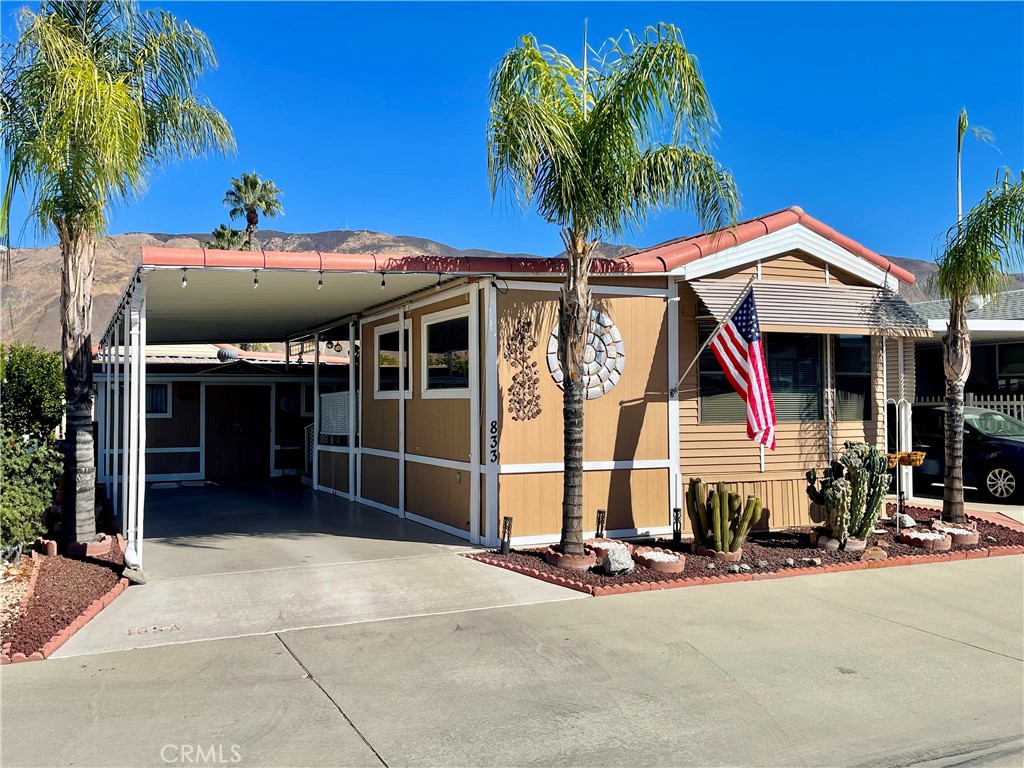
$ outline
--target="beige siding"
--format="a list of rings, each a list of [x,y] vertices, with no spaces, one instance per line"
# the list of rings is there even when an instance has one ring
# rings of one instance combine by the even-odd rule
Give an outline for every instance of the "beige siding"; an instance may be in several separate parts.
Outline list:
[[[398,471],[399,463],[396,459],[363,454],[361,458],[361,493],[363,498],[369,499],[393,508],[398,508],[399,504],[399,476]]]
[[[617,385],[605,396],[585,402],[585,461],[667,459],[667,340],[666,303],[663,297],[595,297],[595,308],[608,313],[622,334],[626,357],[625,368]],[[562,392],[550,375],[546,359],[548,341],[556,321],[558,294],[553,292],[512,291],[498,297],[499,452],[501,464],[560,463],[563,457],[561,404]],[[508,400],[508,387],[516,371],[504,357],[512,330],[521,316],[529,316],[537,345],[530,356],[536,367],[542,414],[529,421],[512,421]]]
[[[583,500],[583,524],[585,531],[595,530],[596,510],[602,508],[608,511],[606,530],[628,530],[667,526],[671,522],[668,493],[668,469],[636,470],[588,471],[584,473]],[[499,479],[499,503],[502,516],[513,516],[513,537],[558,534],[561,528],[562,473],[502,474]]]
[[[910,338],[903,339],[903,370],[901,383],[900,358],[900,338],[886,338],[886,359],[887,397],[894,400],[898,400],[902,397],[911,402],[915,400],[916,390],[916,372],[915,363],[914,340]]]
[[[375,328],[397,322],[399,316],[396,314],[364,325],[362,331],[363,348],[367,352],[362,356],[361,373],[361,391],[362,403],[361,440],[363,446],[380,450],[398,451],[398,399],[374,399],[374,382],[376,362],[376,355],[374,333]]]
[[[408,512],[466,531],[470,529],[470,472],[466,470],[458,470],[421,464],[414,462],[406,462],[406,508]]]
[[[319,455],[319,481],[320,485],[345,493],[349,492],[348,454],[322,451]]]

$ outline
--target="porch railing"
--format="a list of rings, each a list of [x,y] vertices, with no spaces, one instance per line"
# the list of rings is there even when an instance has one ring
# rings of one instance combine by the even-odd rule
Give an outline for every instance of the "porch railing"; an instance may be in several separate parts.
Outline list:
[[[1024,420],[1024,394],[978,395],[971,393],[965,393],[965,405],[979,407],[992,410],[1012,416],[1018,419]],[[940,405],[945,403],[945,397],[920,397],[915,399],[915,405]]]

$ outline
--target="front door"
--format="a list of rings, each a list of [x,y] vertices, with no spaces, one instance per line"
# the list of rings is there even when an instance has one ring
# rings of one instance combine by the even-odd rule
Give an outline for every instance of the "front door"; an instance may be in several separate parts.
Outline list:
[[[267,386],[245,386],[207,385],[205,396],[206,409],[205,428],[205,479],[220,482],[241,482],[264,481],[269,477],[271,388]]]

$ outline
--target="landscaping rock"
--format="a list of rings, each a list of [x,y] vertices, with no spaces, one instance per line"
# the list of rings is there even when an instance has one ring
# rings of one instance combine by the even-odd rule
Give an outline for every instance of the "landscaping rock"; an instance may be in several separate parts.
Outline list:
[[[717,566],[714,562],[711,562],[706,565],[706,569],[711,571],[716,570]]]
[[[987,536],[986,537],[986,541],[991,542],[996,542],[998,541],[996,537],[989,535]]]
[[[767,568],[769,563],[765,560],[758,560],[756,564],[757,568]]]
[[[122,573],[122,577],[132,584],[143,585],[148,581],[142,571],[135,568],[126,567]]]
[[[878,561],[887,559],[888,555],[882,548],[876,546],[865,549],[860,558],[861,561]]]
[[[792,558],[787,558],[785,561],[785,565],[791,567],[795,566],[795,560]]]
[[[739,573],[741,569],[741,566],[737,564],[732,564],[728,566],[728,571],[731,573]]]
[[[822,562],[821,558],[806,557],[801,559],[801,563],[805,565],[820,566]]]
[[[900,528],[906,528],[915,527],[917,523],[910,515],[903,513],[905,514],[898,514],[894,515],[894,521],[897,522]]]
[[[608,549],[606,554],[602,562],[602,566],[606,574],[613,575],[627,574],[632,572],[635,566],[634,562],[628,551],[625,547],[613,547]]]
[[[751,566],[745,563],[741,563],[738,568],[742,571],[749,571],[751,570]]]

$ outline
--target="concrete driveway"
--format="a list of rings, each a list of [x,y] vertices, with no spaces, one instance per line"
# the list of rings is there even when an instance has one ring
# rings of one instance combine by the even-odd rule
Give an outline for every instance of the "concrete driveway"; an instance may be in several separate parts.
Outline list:
[[[358,624],[7,666],[0,675],[3,766],[139,766],[236,764],[242,766],[849,766],[1021,766],[1024,759],[1024,679],[1022,557],[997,558],[702,587]]]
[[[469,549],[464,541],[425,526],[309,489],[257,485],[224,487],[215,486],[148,489],[143,566],[150,583],[129,589],[61,648],[54,657],[60,657],[293,630],[557,600],[580,599],[582,594],[458,557],[458,553]]]

